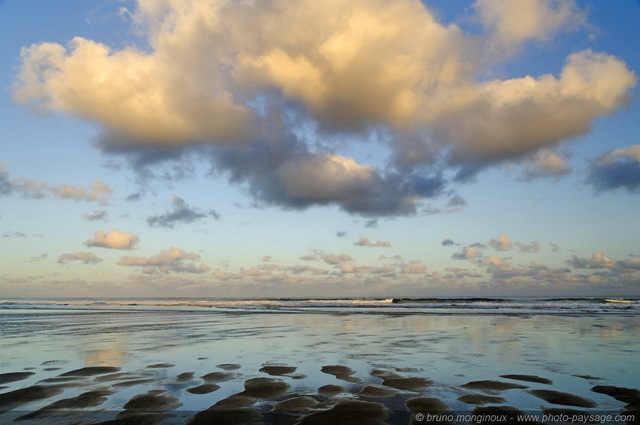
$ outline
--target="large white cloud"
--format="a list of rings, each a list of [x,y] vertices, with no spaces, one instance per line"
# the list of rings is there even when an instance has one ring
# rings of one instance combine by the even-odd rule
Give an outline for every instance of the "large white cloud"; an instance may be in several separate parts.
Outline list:
[[[623,61],[607,54],[585,50],[569,55],[560,74],[530,75],[486,81],[500,48],[502,61],[530,40],[547,41],[562,31],[583,26],[586,17],[573,0],[478,0],[472,8],[485,33],[466,33],[459,25],[442,23],[420,0],[269,0],[250,2],[219,0],[138,0],[132,14],[135,26],[147,37],[137,46],[115,49],[99,42],[77,37],[66,46],[47,42],[26,47],[22,53],[22,65],[13,88],[16,101],[46,111],[62,112],[99,124],[103,130],[100,143],[104,150],[167,158],[156,150],[208,145],[213,156],[212,164],[236,183],[244,184],[259,201],[297,209],[319,204],[337,204],[348,212],[373,216],[415,213],[418,200],[439,194],[444,185],[436,165],[458,169],[458,179],[468,178],[484,167],[506,160],[519,159],[588,132],[593,121],[622,105],[637,79]],[[318,147],[315,136],[348,132],[366,139],[374,133],[392,150],[386,169],[360,163],[339,152],[340,145]]]

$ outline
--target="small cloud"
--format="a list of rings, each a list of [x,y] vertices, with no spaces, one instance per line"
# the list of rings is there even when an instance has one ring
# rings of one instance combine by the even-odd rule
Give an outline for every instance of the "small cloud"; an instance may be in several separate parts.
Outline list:
[[[391,243],[386,241],[381,241],[379,240],[374,243],[372,243],[369,239],[365,237],[361,237],[358,241],[354,243],[354,245],[364,247],[383,247],[387,248],[391,247]]]
[[[60,199],[68,199],[80,201],[107,203],[109,198],[113,190],[101,181],[97,180],[87,187],[79,187],[68,184],[64,184],[53,186],[46,183],[22,177],[11,179],[8,173],[0,163],[0,194],[5,194],[18,193],[27,198],[38,199],[51,195]]]
[[[99,247],[111,249],[130,250],[139,242],[139,238],[130,232],[125,232],[113,229],[106,233],[99,231],[95,232],[93,238],[85,242],[86,245],[90,247]]]
[[[320,257],[325,263],[332,265],[338,265],[340,264],[348,261],[352,261],[354,259],[349,255],[344,253],[336,255],[337,254],[321,254]]]
[[[300,260],[307,261],[317,261],[318,259],[318,257],[314,255],[307,255],[305,256],[300,257],[299,256]]]
[[[405,274],[425,274],[427,270],[425,265],[418,261],[413,261],[406,263],[399,266],[400,273]]]
[[[454,241],[448,238],[445,238],[441,243],[442,246],[451,246],[455,244]]]
[[[200,260],[200,255],[193,253],[188,253],[181,249],[174,247],[170,248],[150,257],[144,257],[126,256],[121,258],[117,264],[123,266],[141,267],[143,274],[189,273],[199,274],[210,271],[210,267],[202,263],[197,266],[194,262]]]
[[[347,233],[344,231],[338,231],[337,233],[336,231],[336,236],[340,238],[346,237]]]
[[[172,200],[172,209],[163,214],[149,217],[146,220],[150,227],[160,227],[173,228],[175,224],[184,223],[191,223],[206,217],[210,216],[217,220],[221,217],[215,210],[203,211],[198,208],[189,206],[183,199],[178,196],[174,196]]]
[[[556,179],[571,172],[571,169],[567,163],[566,159],[555,152],[543,150],[537,153],[523,164],[524,168],[522,176],[522,180],[526,181],[530,181],[541,178],[546,178],[551,177]]]
[[[94,254],[90,252],[77,252],[75,253],[69,253],[61,254],[58,258],[57,262],[61,264],[65,264],[71,261],[78,261],[84,264],[96,264],[104,260],[100,259]]]
[[[27,238],[30,236],[23,232],[15,231],[4,231],[0,236],[4,238]]]
[[[130,194],[124,199],[127,201],[131,202],[135,201],[139,201],[142,197],[142,193],[140,192],[135,192]]]
[[[378,219],[370,219],[365,222],[365,227],[370,228],[379,228]]]
[[[567,264],[574,268],[583,269],[609,269],[618,267],[618,262],[612,259],[607,257],[601,252],[595,252],[590,259],[580,258],[574,255],[571,259],[567,261]]]
[[[470,246],[462,249],[461,252],[453,254],[452,257],[454,259],[460,260],[480,258],[480,257],[484,256],[477,246]]]
[[[268,256],[263,256],[262,261],[263,262],[271,262],[272,258],[272,256],[270,256],[266,255]]]
[[[423,212],[428,215],[445,214],[455,213],[460,211],[467,203],[465,199],[459,195],[453,195],[447,202],[446,207],[439,207],[428,205],[423,209]]]
[[[535,241],[527,245],[519,243],[516,243],[520,252],[533,253],[539,252],[540,250],[540,246],[539,242]]]
[[[640,145],[635,145],[630,147],[612,151],[606,154],[596,161],[590,168],[587,179],[587,183],[591,185],[599,192],[610,190],[625,189],[629,192],[636,192],[640,191]]]
[[[512,243],[504,234],[500,234],[498,237],[489,241],[489,245],[493,247],[495,250],[502,251],[507,251],[511,249],[513,244]]]
[[[447,203],[447,206],[452,208],[465,206],[467,203],[465,199],[459,195],[453,195],[455,196],[451,197]]]
[[[48,253],[47,253],[40,254],[42,255],[32,257],[27,261],[31,262],[36,262],[44,260],[48,258]]]
[[[95,210],[90,213],[85,214],[84,213],[82,217],[90,221],[98,221],[100,220],[107,221],[109,217],[109,214],[107,210]]]

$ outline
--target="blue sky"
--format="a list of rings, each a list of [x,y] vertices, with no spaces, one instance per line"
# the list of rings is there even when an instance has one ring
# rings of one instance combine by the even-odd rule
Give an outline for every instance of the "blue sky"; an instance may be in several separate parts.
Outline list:
[[[640,234],[636,219],[640,206],[640,105],[637,79],[640,72],[640,3],[635,1],[535,0],[419,1],[415,0],[262,2],[171,0],[153,1],[7,0],[0,2],[1,49],[0,146],[0,297],[74,296],[353,297],[380,296],[640,295]]]

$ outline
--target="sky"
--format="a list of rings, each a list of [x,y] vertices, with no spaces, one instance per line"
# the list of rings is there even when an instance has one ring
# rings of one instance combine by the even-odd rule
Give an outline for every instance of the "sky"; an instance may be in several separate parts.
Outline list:
[[[0,297],[325,297],[640,296],[640,89],[640,2],[584,0],[261,0],[2,0],[0,4]]]

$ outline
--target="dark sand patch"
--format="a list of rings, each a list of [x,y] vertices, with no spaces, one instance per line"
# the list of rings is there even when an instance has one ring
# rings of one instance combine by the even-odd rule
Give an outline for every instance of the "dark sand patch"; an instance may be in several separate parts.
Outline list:
[[[10,373],[4,373],[0,374],[0,384],[3,384],[18,381],[23,380],[35,374],[34,372],[12,372]]]
[[[526,414],[523,411],[515,407],[509,406],[487,406],[485,407],[477,407],[472,411],[472,415],[481,420],[472,423],[488,425],[521,424],[517,416]],[[532,420],[531,423],[535,424],[539,423]]]
[[[63,386],[47,386],[35,385],[25,388],[19,389],[5,393],[0,394],[0,413],[31,402],[53,397],[63,392]]]
[[[619,401],[626,403],[631,406],[640,406],[640,391],[637,389],[633,389],[621,387],[600,385],[592,388],[591,391],[607,395]]]
[[[241,365],[237,364],[220,364],[215,367],[217,367],[221,369],[229,371],[232,370],[236,370],[241,368]]]
[[[362,397],[373,398],[383,398],[390,397],[394,396],[397,392],[391,389],[375,385],[367,385],[359,392],[355,394]]]
[[[133,386],[147,383],[151,383],[157,381],[154,379],[137,379],[133,380],[128,380],[120,382],[113,384],[113,387],[120,388],[127,388]]]
[[[195,374],[194,372],[184,372],[186,373],[182,373],[176,377],[176,381],[181,382],[183,382],[191,380],[194,378]]]
[[[529,387],[523,385],[499,381],[489,380],[482,380],[480,381],[473,381],[460,386],[463,388],[478,390],[490,394],[494,395],[510,389],[525,389]]]
[[[603,380],[603,378],[599,377],[597,377],[589,375],[573,375],[573,376],[588,380]]]
[[[549,379],[533,375],[510,374],[506,375],[500,375],[500,377],[508,379],[523,381],[530,382],[546,384],[550,385],[554,383]]]
[[[350,382],[360,382],[359,378],[351,376],[356,372],[350,368],[346,366],[338,365],[330,365],[328,366],[323,366],[320,370],[324,373],[334,375],[336,378]]]
[[[568,421],[552,421],[552,422],[585,423],[596,423],[596,421],[588,421],[590,416],[595,420],[595,416],[593,413],[574,409],[562,408],[545,408],[543,411],[544,415],[551,417],[565,417],[569,419]],[[574,422],[570,418],[575,418]]]
[[[89,407],[99,406],[107,400],[107,396],[112,395],[114,391],[105,388],[97,390],[88,391],[77,396],[57,401],[49,405],[51,407],[55,409],[85,409]]]
[[[374,376],[383,379],[383,380],[388,379],[399,378],[403,378],[403,376],[393,372],[383,370],[375,369],[369,375]]]
[[[496,396],[490,396],[478,394],[468,394],[458,398],[458,400],[462,402],[467,404],[478,405],[493,404],[497,404],[507,402],[504,398]]]
[[[378,403],[350,400],[339,400],[331,409],[313,413],[303,417],[299,420],[298,425],[324,425],[329,424],[352,425],[381,425],[385,424],[385,419],[389,416],[388,411],[384,405]]]
[[[219,389],[221,387],[217,385],[210,383],[206,383],[192,388],[187,389],[188,392],[194,394],[207,394],[215,391]]]
[[[124,405],[124,409],[129,411],[144,412],[162,412],[174,409],[180,406],[181,404],[178,399],[170,395],[167,395],[163,390],[154,390],[146,393],[134,396]]]
[[[175,364],[167,363],[158,363],[160,364],[156,364],[148,365],[147,368],[168,368],[175,367]]]
[[[201,377],[203,379],[208,382],[222,382],[227,381],[233,379],[236,375],[232,373],[224,372],[213,372],[205,375]]]
[[[19,417],[18,420],[22,420],[53,416],[63,416],[70,413],[69,410],[76,409],[81,409],[98,406],[108,399],[106,397],[114,392],[107,389],[101,389],[83,393],[75,397],[59,400],[38,410]]]
[[[575,395],[551,390],[529,390],[528,392],[533,395],[552,404],[573,406],[589,408],[596,407],[597,404],[592,400]]]
[[[298,397],[294,397],[283,401],[276,404],[273,410],[279,411],[292,412],[296,412],[305,411],[315,407],[320,403],[312,397],[304,396],[300,396]]]
[[[241,394],[235,394],[228,397],[217,402],[212,408],[229,409],[235,409],[247,407],[255,403],[257,398],[240,393]]]
[[[198,413],[188,422],[188,425],[245,425],[257,423],[260,423],[262,419],[262,414],[256,409],[225,409],[211,408]]]
[[[247,380],[244,383],[245,391],[242,393],[250,397],[272,399],[277,398],[286,394],[290,386],[285,382],[281,380],[272,378],[265,378],[261,377]]]
[[[330,384],[329,385],[325,385],[318,388],[318,393],[326,397],[331,397],[341,393],[344,392],[344,388],[342,386]]]
[[[43,371],[55,371],[60,370],[63,368],[57,367],[49,367],[47,368],[43,368]]]
[[[406,407],[413,412],[418,413],[429,413],[434,414],[443,413],[449,410],[450,408],[448,404],[441,400],[436,398],[420,397],[415,397],[407,400],[405,404]]]
[[[291,378],[294,379],[298,380],[307,378],[307,376],[303,374],[298,374],[294,375],[291,375]]]
[[[596,393],[605,394],[616,399],[617,400],[627,404],[626,408],[633,412],[625,412],[628,413],[635,414],[638,421],[640,421],[640,391],[634,388],[615,387],[612,385],[597,385],[590,390]]]
[[[89,376],[100,375],[110,373],[118,372],[121,368],[117,367],[101,366],[95,366],[91,367],[86,367],[79,369],[74,370],[58,375],[62,377],[69,376]]]
[[[417,377],[410,377],[406,378],[402,377],[403,378],[393,378],[385,379],[382,384],[389,387],[417,392],[433,384],[433,381],[425,378]]]
[[[296,367],[284,366],[271,365],[267,365],[258,370],[261,372],[266,373],[272,376],[281,376],[288,375],[294,373],[297,369]]]

